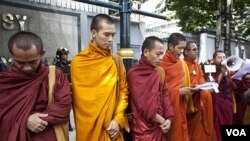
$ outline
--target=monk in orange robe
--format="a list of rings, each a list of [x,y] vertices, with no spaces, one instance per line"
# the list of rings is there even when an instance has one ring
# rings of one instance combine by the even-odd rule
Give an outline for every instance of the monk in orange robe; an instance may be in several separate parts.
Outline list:
[[[192,112],[194,109],[191,95],[194,91],[193,90],[190,86],[190,80],[189,71],[187,66],[184,60],[180,59],[180,57],[183,53],[184,50],[186,46],[186,40],[184,36],[182,34],[178,33],[172,33],[169,38],[168,41],[168,49],[165,54],[162,61],[161,66],[164,68],[166,76],[166,80],[168,84],[169,88],[169,93],[170,101],[173,106],[174,112],[174,119],[172,123],[172,125],[169,132],[169,140],[172,141],[189,141],[189,135],[188,131],[187,122],[186,112]]]
[[[133,134],[133,141],[167,141],[167,137],[166,134],[170,128],[173,117],[173,109],[171,105],[169,100],[168,91],[164,75],[165,73],[163,69],[159,65],[162,58],[164,52],[163,41],[157,37],[151,36],[145,39],[142,46],[142,51],[143,53],[139,63],[130,68],[128,74],[128,80],[130,96],[132,114],[133,114],[132,128]]]
[[[98,14],[93,19],[91,26],[92,39],[89,44],[88,48],[82,51],[74,57],[71,63],[71,77],[73,92],[73,106],[76,129],[76,140],[79,141],[123,141],[123,137],[121,129],[125,127],[126,123],[124,114],[128,104],[128,88],[126,78],[126,71],[123,63],[118,74],[118,72],[115,60],[112,58],[111,49],[112,43],[115,33],[115,25],[113,20],[108,15],[102,14]],[[116,93],[118,88],[120,93]]]
[[[188,128],[190,136],[190,140],[193,141],[215,141],[216,139],[213,120],[213,109],[212,96],[209,90],[203,90],[202,91],[198,91],[193,94],[192,97],[194,105],[194,112],[190,113],[187,113]],[[205,83],[205,78],[202,71],[200,66],[199,65],[196,61],[197,53],[198,55],[198,50],[197,46],[194,42],[190,41],[189,41],[184,51],[184,59],[188,66],[189,70],[190,79],[191,83],[191,87],[195,87],[196,85]]]
[[[55,69],[55,76],[56,80],[53,94],[54,96],[54,103],[48,105],[48,91],[49,67],[41,62],[41,60],[45,52],[43,49],[43,44],[41,38],[34,33],[21,31],[12,36],[9,41],[9,49],[13,59],[13,64],[11,65],[9,70],[0,73],[0,141],[59,141],[56,136],[53,125],[56,125],[65,123],[69,120],[69,116],[71,105],[70,86],[66,76],[60,69]]]

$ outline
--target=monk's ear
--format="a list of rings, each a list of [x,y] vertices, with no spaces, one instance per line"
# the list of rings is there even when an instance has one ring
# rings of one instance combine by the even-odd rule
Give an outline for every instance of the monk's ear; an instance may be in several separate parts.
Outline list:
[[[148,49],[144,49],[143,54],[144,56],[148,56],[149,52],[149,50]]]
[[[97,33],[96,30],[93,29],[91,32],[92,34],[92,39],[95,39]]]
[[[210,62],[210,64],[214,63],[215,61],[215,59],[212,59]]]
[[[184,57],[187,53],[187,50],[184,49],[183,53]]]
[[[174,47],[171,43],[169,44],[168,45],[168,50],[171,50],[172,51]]]
[[[42,56],[44,56],[45,52],[45,50],[43,49],[40,54]]]

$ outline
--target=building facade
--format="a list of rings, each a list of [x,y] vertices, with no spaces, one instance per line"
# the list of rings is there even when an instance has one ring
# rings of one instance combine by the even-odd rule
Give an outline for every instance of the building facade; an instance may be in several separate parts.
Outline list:
[[[0,24],[0,57],[4,57],[7,61],[10,56],[7,45],[8,40],[10,36],[19,31],[29,31],[33,32],[37,34],[42,38],[46,52],[44,59],[51,63],[53,62],[57,48],[61,47],[65,47],[69,49],[70,53],[70,58],[74,57],[78,52],[87,47],[90,39],[91,39],[90,24],[94,16],[99,13],[103,13],[108,14],[110,9],[102,7],[88,4],[82,2],[78,2],[71,0],[0,0],[0,13],[1,17]],[[142,43],[144,38],[143,33],[144,29],[144,25],[141,21],[132,20],[130,29],[131,47],[135,51],[134,59],[138,59],[140,55],[140,47]],[[113,44],[113,53],[116,53],[120,46],[120,21],[118,17],[113,17],[115,21],[116,27],[117,32]],[[102,0],[107,1],[109,0]]]

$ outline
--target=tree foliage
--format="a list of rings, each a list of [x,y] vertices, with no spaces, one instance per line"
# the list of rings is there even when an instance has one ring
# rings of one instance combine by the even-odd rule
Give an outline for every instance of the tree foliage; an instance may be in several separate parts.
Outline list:
[[[165,12],[166,10],[175,11],[175,15],[172,17],[181,20],[178,24],[182,29],[183,32],[196,33],[208,30],[216,31],[216,27],[217,17],[215,13],[218,8],[218,0],[162,0],[158,5],[158,10],[161,12]],[[227,16],[226,12],[227,6],[226,0],[221,0],[221,10],[222,10],[220,14],[222,18],[222,33],[225,33],[226,25],[226,18],[231,18],[231,29],[232,35],[238,36],[245,37],[250,35],[250,1],[238,0],[233,0],[232,14]]]

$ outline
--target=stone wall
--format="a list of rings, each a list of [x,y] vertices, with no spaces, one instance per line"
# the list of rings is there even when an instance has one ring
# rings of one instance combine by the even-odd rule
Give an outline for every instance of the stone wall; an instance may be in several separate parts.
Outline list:
[[[88,46],[89,41],[91,38],[91,33],[89,28],[92,18],[99,13],[93,12],[88,12],[80,10],[69,9],[47,4],[27,1],[11,0],[1,0],[0,3],[0,56],[7,59],[11,56],[8,51],[7,44],[9,37],[15,33],[21,30],[29,31],[33,32],[37,34],[42,38],[46,52],[45,57],[50,63],[52,62],[56,52],[57,48],[62,47],[68,48],[70,52],[69,59],[71,59],[80,51]],[[144,23],[136,22],[131,22],[130,30],[131,44],[132,49],[136,52],[134,59],[138,59],[140,56],[140,47],[144,39],[144,32],[145,30]],[[116,53],[120,46],[120,18],[114,17],[116,28],[117,33],[114,40],[113,45],[113,53]]]
[[[8,5],[0,5],[0,13],[1,17],[0,24],[1,25],[0,30],[0,56],[7,58],[10,56],[8,49],[7,44],[9,37],[20,30],[29,31],[33,32],[37,34],[42,38],[46,52],[45,57],[51,60],[55,55],[56,49],[60,47],[65,47],[70,50],[71,54],[75,54],[78,52],[78,48],[81,46],[78,41],[81,37],[78,37],[80,30],[80,14],[74,13],[55,11],[57,10],[50,10],[42,8],[38,8],[34,9],[28,6],[22,5],[14,5],[16,6]]]

